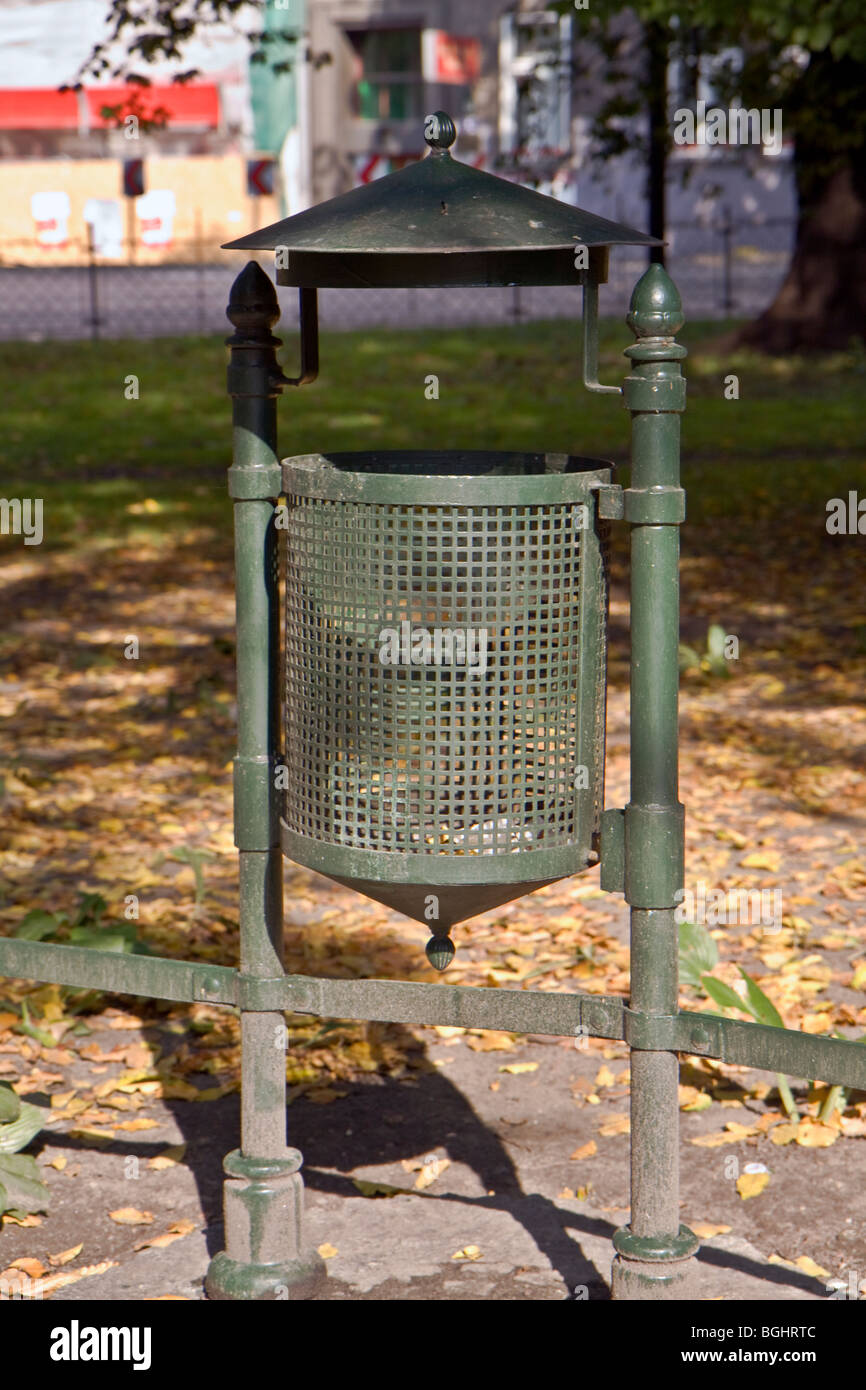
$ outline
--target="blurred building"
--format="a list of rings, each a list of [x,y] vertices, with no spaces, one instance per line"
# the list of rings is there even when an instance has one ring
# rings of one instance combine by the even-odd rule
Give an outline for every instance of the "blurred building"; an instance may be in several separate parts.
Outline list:
[[[210,25],[184,48],[183,67],[201,71],[193,85],[171,85],[173,64],[146,69],[154,84],[140,99],[145,111],[161,110],[161,128],[130,131],[107,115],[130,97],[116,86],[87,83],[82,91],[58,93],[59,84],[72,81],[104,26],[108,0],[0,0],[0,262],[82,259],[88,217],[104,252],[144,260],[211,258],[221,242],[399,168],[424,154],[423,116],[441,107],[459,123],[457,157],[636,227],[646,223],[644,170],[639,156],[621,155],[600,167],[590,159],[592,118],[605,96],[604,68],[581,36],[581,11],[561,14],[522,0],[262,0],[237,14],[234,27]],[[674,150],[670,163],[669,213],[672,225],[717,217],[720,205],[744,216],[792,215],[796,206],[788,159],[746,161],[741,152],[705,146]],[[142,160],[144,197],[123,196],[123,170],[130,160]],[[711,83],[694,70],[684,99],[712,98]],[[668,94],[676,105],[685,74],[671,70]],[[259,28],[265,36],[260,62],[246,35]],[[634,31],[633,63],[640,62],[639,35]],[[694,173],[689,181],[677,175],[688,166]]]

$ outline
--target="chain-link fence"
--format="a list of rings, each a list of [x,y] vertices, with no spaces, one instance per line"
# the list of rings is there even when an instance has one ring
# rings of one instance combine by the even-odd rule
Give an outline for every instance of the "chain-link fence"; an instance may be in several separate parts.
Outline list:
[[[90,257],[82,247],[81,265],[50,264],[51,250],[45,249],[46,264],[16,264],[0,240],[0,339],[24,341],[93,338],[109,339],[220,333],[226,331],[225,305],[232,280],[247,258],[246,254],[214,251],[212,261],[197,258],[201,244],[175,244],[172,261],[159,264],[120,264]],[[711,226],[678,222],[669,227],[667,261],[691,319],[755,315],[772,300],[788,267],[796,229],[793,219],[733,220],[726,215]],[[444,326],[578,316],[580,291],[554,287],[499,289],[321,290],[320,317],[323,328],[347,329],[371,326]],[[646,264],[646,252],[637,247],[619,247],[610,254],[610,283],[601,290],[601,313],[611,316],[623,316],[633,286]],[[292,322],[294,297],[283,291],[285,320]],[[271,270],[269,255],[261,263]]]

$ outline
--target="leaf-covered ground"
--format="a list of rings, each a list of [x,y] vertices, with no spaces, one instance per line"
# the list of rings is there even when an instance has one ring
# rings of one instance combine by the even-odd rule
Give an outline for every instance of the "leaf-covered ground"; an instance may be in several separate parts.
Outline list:
[[[34,908],[72,918],[81,894],[102,895],[106,921],[132,921],[155,953],[234,964],[237,958],[236,858],[232,843],[233,611],[230,512],[222,486],[228,439],[218,340],[0,348],[6,407],[4,493],[44,498],[45,540],[40,547],[1,537],[3,625],[0,647],[2,870],[0,929],[11,934]],[[681,696],[681,798],[687,806],[687,883],[696,891],[780,890],[778,931],[748,920],[713,926],[721,957],[714,974],[735,985],[744,965],[794,1029],[858,1037],[866,1031],[866,771],[864,535],[827,535],[825,503],[863,485],[860,419],[865,364],[853,354],[815,363],[729,358],[701,326],[687,331],[690,403],[684,424],[683,639],[701,655],[711,624],[738,640],[726,675],[687,670]],[[574,335],[560,324],[454,333],[326,337],[321,380],[282,402],[282,451],[383,446],[553,448],[627,461],[627,419],[609,399],[585,399],[576,388]],[[0,981],[0,1079],[51,1108],[39,1160],[64,1167],[51,1139],[65,1135],[83,1155],[151,1128],[159,1157],[160,1102],[207,1103],[239,1086],[238,1028],[231,1011],[82,997],[54,986]],[[452,982],[628,994],[627,920],[621,898],[602,894],[592,871],[458,927]],[[684,1135],[697,1164],[717,1147],[769,1166],[781,1148],[851,1147],[852,1183],[866,1157],[866,1096],[851,1093],[825,1124],[816,1119],[826,1091],[797,1083],[798,1129],[783,1114],[773,1076],[692,1060],[683,1066]],[[286,864],[287,968],[308,973],[429,979],[422,926]],[[287,1071],[290,1103],[338,1105],[376,1076],[398,1085],[430,1067],[434,1030],[292,1020]],[[617,542],[611,625],[607,805],[627,800],[627,601],[625,549]],[[51,1214],[5,1217],[6,1236],[22,1221],[44,1281],[99,1265],[103,1251],[51,1251]],[[576,1106],[623,1098],[600,1141],[625,1144],[627,1062],[613,1062],[575,1092]],[[444,1040],[458,1048],[522,1051],[517,1039],[467,1033]],[[775,1253],[841,1266],[829,1240]],[[626,330],[607,327],[602,364],[613,381]],[[736,1197],[744,1214],[772,1200],[772,1188]],[[563,1191],[579,1195],[593,1155],[588,1153]],[[440,400],[424,400],[427,373],[440,375]],[[724,376],[738,373],[740,399],[724,399]],[[124,399],[126,374],[139,376],[140,399]],[[712,1007],[693,990],[683,990],[683,1007]],[[111,1029],[127,1029],[122,1046],[111,1046]],[[148,1025],[147,1043],[128,1033]],[[742,1216],[753,1235],[761,1219]]]

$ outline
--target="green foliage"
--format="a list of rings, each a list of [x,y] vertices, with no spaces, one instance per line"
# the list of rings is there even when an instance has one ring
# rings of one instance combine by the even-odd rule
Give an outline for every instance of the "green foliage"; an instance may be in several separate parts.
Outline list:
[[[702,962],[712,962],[707,968],[712,969],[718,961],[718,950],[715,942],[705,927],[689,923],[680,926],[680,972],[683,982],[698,988],[722,1009],[730,1009],[749,1014],[755,1022],[768,1026],[784,1028],[784,1022],[774,1004],[742,967],[738,967],[745,984],[745,997],[741,997],[731,986],[707,973],[702,973]],[[799,1117],[787,1079],[782,1074],[777,1074],[777,1082],[781,1100],[788,1116],[796,1121]]]
[[[730,676],[730,664],[725,654],[726,632],[721,626],[714,624],[708,628],[705,651],[701,653],[684,643],[679,643],[679,668],[681,674],[693,670],[699,670],[707,674],[726,678]]]
[[[835,164],[858,156],[866,142],[866,10],[858,0],[754,0],[747,6],[730,5],[727,0],[632,0],[626,12],[620,0],[592,0],[591,9],[578,16],[580,47],[595,79],[602,63],[611,94],[597,115],[593,131],[600,160],[628,147],[646,155],[645,120],[630,128],[616,118],[645,115],[652,99],[650,50],[660,46],[670,60],[678,60],[696,75],[699,57],[712,59],[712,80],[723,104],[782,108],[786,134],[795,136],[801,198],[814,196]],[[555,0],[551,7],[561,13],[574,13],[571,0]],[[673,131],[664,131],[670,149]]]
[[[41,1178],[35,1159],[20,1153],[43,1127],[43,1111],[34,1105],[21,1101],[8,1083],[0,1082],[0,1216],[8,1211],[15,1215],[44,1210],[48,1202],[48,1188]]]
[[[718,948],[714,939],[704,927],[691,923],[681,923],[679,929],[679,971],[681,983],[699,990],[702,986],[702,977],[714,968],[719,959]]]
[[[106,951],[150,954],[148,946],[141,940],[135,923],[120,920],[104,923],[103,918],[108,906],[101,894],[80,893],[76,910],[70,919],[65,913],[50,913],[40,909],[34,909],[26,914],[16,929],[15,936],[36,941],[51,941]]]
[[[196,910],[200,908],[204,899],[205,891],[203,867],[206,862],[215,860],[217,857],[213,852],[193,846],[178,846],[169,855],[158,858],[154,867],[158,867],[168,859],[191,867],[194,875],[195,887],[195,902]]]

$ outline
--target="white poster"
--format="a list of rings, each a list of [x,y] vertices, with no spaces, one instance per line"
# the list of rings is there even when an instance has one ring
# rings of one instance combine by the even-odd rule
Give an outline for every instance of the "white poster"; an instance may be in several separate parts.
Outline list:
[[[87,200],[84,210],[84,221],[91,227],[93,249],[96,255],[112,258],[121,258],[123,254],[123,221],[120,201],[116,199],[94,199]]]
[[[31,197],[31,211],[36,227],[36,240],[40,246],[64,246],[68,240],[68,225],[70,213],[70,201],[67,193],[60,191],[35,192]]]
[[[168,190],[151,190],[136,200],[141,242],[144,246],[165,246],[173,240],[173,221],[176,214],[176,203],[174,191]]]

